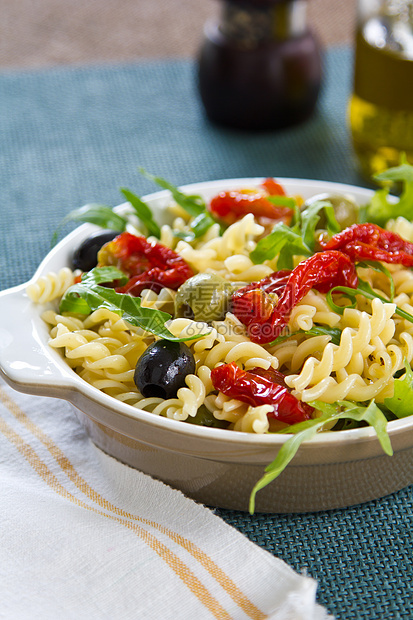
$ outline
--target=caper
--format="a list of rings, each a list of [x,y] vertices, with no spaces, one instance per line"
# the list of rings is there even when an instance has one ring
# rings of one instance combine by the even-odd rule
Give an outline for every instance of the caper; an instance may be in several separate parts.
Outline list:
[[[190,318],[196,321],[203,321],[207,322],[223,319],[228,309],[231,296],[235,289],[234,285],[216,274],[208,273],[199,273],[187,280],[178,290],[175,299],[175,316]]]
[[[359,207],[350,196],[341,194],[321,193],[306,200],[302,208],[302,211],[317,201],[327,201],[332,204],[335,214],[336,219],[342,230],[358,222],[359,214]],[[326,225],[326,221],[324,213],[320,211],[320,220],[318,224],[318,228],[324,228]]]

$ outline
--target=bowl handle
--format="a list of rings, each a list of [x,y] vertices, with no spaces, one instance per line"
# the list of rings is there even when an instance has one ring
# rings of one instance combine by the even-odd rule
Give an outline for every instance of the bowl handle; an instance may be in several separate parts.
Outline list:
[[[13,389],[31,394],[53,396],[64,398],[67,391],[73,389],[72,371],[65,364],[59,353],[47,345],[48,337],[48,327],[41,318],[42,307],[34,305],[25,292],[27,284],[0,292],[0,374]]]

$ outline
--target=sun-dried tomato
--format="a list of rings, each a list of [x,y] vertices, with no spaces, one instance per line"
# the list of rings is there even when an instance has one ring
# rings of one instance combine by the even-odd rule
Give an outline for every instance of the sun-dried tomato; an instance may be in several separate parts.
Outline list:
[[[288,207],[280,206],[275,205],[267,199],[269,195],[285,196],[285,192],[281,185],[275,182],[273,178],[267,178],[262,185],[262,189],[244,189],[221,192],[210,201],[209,208],[213,215],[227,224],[231,224],[240,219],[249,213],[253,213],[255,217],[275,221],[282,221],[289,225],[293,215],[293,210]]]
[[[269,343],[280,335],[287,324],[292,310],[297,303],[313,288],[323,293],[327,292],[336,286],[357,287],[358,279],[354,263],[347,255],[334,250],[317,253],[302,262],[291,272],[282,271],[276,272],[255,285],[249,285],[238,291],[232,296],[232,311],[247,328],[250,339],[254,342],[261,344]],[[267,294],[272,292],[276,292],[279,296],[278,301],[274,304],[271,314],[268,309],[271,300]],[[260,296],[252,297],[251,290],[261,290]],[[256,301],[258,306],[253,306]],[[272,279],[273,285],[269,284]]]
[[[339,250],[349,256],[353,261],[370,260],[374,260],[389,263],[401,264],[408,267],[413,266],[413,244],[405,240],[396,233],[383,229],[375,224],[367,223],[362,224],[355,224],[345,229],[341,232],[335,235],[328,241],[320,240],[321,247],[325,250]]]
[[[269,320],[275,307],[274,303],[268,294],[273,293],[279,296],[284,289],[291,274],[291,270],[282,270],[273,273],[258,282],[255,282],[237,290],[232,296],[231,301],[231,311],[247,326],[254,322],[264,322]]]
[[[267,177],[261,185],[268,193],[268,194],[274,196],[272,195],[284,196],[287,194],[281,184],[277,183],[272,177]]]
[[[125,286],[116,288],[116,292],[128,293],[134,296],[139,295],[144,288],[150,288],[158,293],[164,286],[175,290],[189,278],[193,276],[193,272],[189,265],[174,251],[160,244],[149,242],[144,236],[136,236],[126,232],[120,234],[112,241],[103,246],[98,255],[99,265],[114,265],[129,276],[129,280]]]
[[[272,369],[265,370],[258,368],[248,371],[241,370],[234,362],[229,364],[224,364],[215,368],[211,372],[211,377],[214,388],[220,391],[231,398],[234,398],[253,406],[269,404],[273,407],[273,411],[269,412],[268,416],[288,424],[294,424],[311,418],[314,410],[311,406],[298,400],[290,391],[284,381],[284,375]]]

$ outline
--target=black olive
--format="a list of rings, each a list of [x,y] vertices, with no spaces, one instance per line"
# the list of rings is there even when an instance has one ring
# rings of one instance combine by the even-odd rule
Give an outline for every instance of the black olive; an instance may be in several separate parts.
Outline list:
[[[98,231],[85,239],[75,251],[72,258],[72,264],[74,269],[79,269],[85,272],[89,271],[97,266],[97,255],[102,246],[110,241],[120,234],[120,232],[111,230],[105,230],[103,231]]]
[[[193,374],[195,370],[195,360],[188,346],[181,342],[174,342],[166,340],[159,340],[148,347],[138,360],[134,375],[134,379],[136,386],[144,397],[158,397],[167,399],[176,397],[178,389],[186,386],[185,377],[189,374]]]

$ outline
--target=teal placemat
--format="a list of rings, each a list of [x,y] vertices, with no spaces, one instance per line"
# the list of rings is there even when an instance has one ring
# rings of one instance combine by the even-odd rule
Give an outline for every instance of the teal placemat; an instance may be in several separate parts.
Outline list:
[[[352,162],[345,121],[345,107],[348,94],[351,62],[349,50],[338,50],[327,54],[325,64],[326,79],[318,113],[307,124],[279,133],[252,134],[213,127],[205,118],[197,97],[194,66],[190,61],[148,62],[143,64],[9,73],[0,74],[0,174],[1,226],[9,232],[3,239],[0,251],[0,288],[6,288],[28,278],[49,247],[51,233],[61,219],[69,210],[91,201],[114,205],[124,200],[117,189],[124,185],[140,193],[155,191],[155,187],[143,179],[136,169],[141,166],[178,184],[222,178],[269,175],[309,178],[356,183],[362,182]]]
[[[113,205],[123,201],[118,188],[125,186],[142,195],[156,189],[136,171],[141,166],[178,184],[221,178],[269,175],[319,179],[366,185],[354,165],[346,125],[346,105],[350,89],[352,57],[349,49],[333,49],[326,54],[324,87],[316,115],[304,125],[278,133],[250,134],[212,126],[205,118],[197,97],[194,64],[189,61],[148,62],[130,65],[56,69],[36,72],[3,72],[0,76],[0,230],[0,290],[27,280],[50,247],[51,234],[67,211],[92,201]],[[343,510],[301,515],[248,515],[241,512],[218,510],[219,515],[258,544],[284,559],[295,569],[306,571],[319,581],[319,601],[340,619],[413,618],[413,572],[412,568],[413,498],[411,487],[381,500]]]

